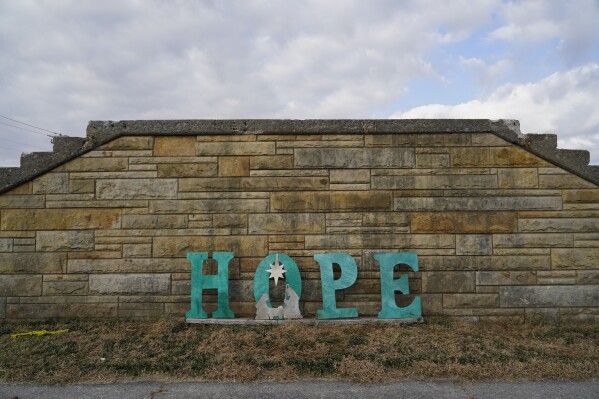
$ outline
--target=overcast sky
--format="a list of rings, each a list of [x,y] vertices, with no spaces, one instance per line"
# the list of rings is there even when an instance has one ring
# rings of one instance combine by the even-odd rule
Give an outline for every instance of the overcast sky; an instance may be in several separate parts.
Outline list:
[[[0,115],[63,134],[84,136],[88,120],[235,118],[492,118],[519,119],[524,133],[557,133],[560,147],[591,150],[592,163],[599,164],[599,0],[562,1],[438,0],[399,1],[393,0],[231,1],[39,0],[0,0]],[[50,150],[50,139],[37,129],[0,117],[0,166],[17,166],[21,152]]]

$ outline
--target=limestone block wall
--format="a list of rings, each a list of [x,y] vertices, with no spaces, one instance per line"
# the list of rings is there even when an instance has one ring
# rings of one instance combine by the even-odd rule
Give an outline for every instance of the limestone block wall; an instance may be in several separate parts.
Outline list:
[[[410,272],[410,290],[421,297],[424,316],[443,315],[476,320],[521,320],[539,317],[569,319],[599,320],[599,186],[489,132],[466,132],[373,134],[367,132],[304,134],[224,131],[220,134],[183,132],[171,135],[138,133],[113,139],[0,195],[0,320],[70,317],[143,317],[164,315],[183,317],[190,303],[190,264],[185,258],[187,252],[234,251],[236,256],[229,266],[231,307],[238,317],[255,315],[252,286],[254,272],[261,259],[270,253],[286,253],[299,265],[303,281],[302,312],[312,318],[321,306],[320,276],[314,253],[347,252],[356,259],[359,270],[357,283],[337,295],[338,306],[357,307],[361,316],[374,315],[380,310],[380,286],[378,268],[371,255],[376,252],[415,251],[419,255],[420,272]],[[204,301],[215,302],[216,296],[208,292]],[[411,298],[397,298],[407,304]]]

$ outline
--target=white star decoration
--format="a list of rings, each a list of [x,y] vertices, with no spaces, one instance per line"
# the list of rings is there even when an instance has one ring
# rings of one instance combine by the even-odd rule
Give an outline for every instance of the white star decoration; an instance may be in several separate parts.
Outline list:
[[[278,284],[278,280],[279,278],[283,279],[284,278],[283,274],[287,271],[283,269],[285,264],[279,263],[278,257],[277,253],[274,263],[269,266],[272,268],[265,270],[270,273],[269,278],[274,278],[275,284],[276,285]]]

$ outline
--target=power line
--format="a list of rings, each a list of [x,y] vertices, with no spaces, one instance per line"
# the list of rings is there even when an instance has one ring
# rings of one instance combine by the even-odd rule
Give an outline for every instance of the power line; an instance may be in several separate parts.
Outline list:
[[[7,139],[0,137],[0,140],[6,141],[10,142],[27,146],[38,149],[43,151],[44,149],[40,147],[38,147],[34,145],[29,144],[18,141]]]
[[[4,147],[0,146],[0,148],[4,149],[11,150],[19,152],[23,152],[23,150],[17,149],[6,147]]]
[[[42,135],[48,137],[56,137],[48,134],[38,132],[31,129],[29,129],[22,127],[10,124],[0,121],[0,125],[1,124],[19,129],[31,132],[35,134]]]
[[[44,131],[55,134],[55,135],[59,135],[62,133],[59,133],[43,128],[23,122],[17,120],[3,115],[0,115],[0,117],[28,126]]]

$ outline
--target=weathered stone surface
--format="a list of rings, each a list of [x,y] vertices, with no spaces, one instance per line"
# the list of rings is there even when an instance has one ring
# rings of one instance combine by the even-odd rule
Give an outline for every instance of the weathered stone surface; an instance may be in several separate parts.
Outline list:
[[[266,170],[289,169],[293,169],[293,155],[278,155],[274,156],[250,156],[250,169],[255,170]]]
[[[161,136],[155,138],[154,149],[154,156],[160,157],[169,156],[196,156],[196,136],[173,136],[159,137]]]
[[[411,233],[436,232],[477,233],[511,232],[517,230],[517,216],[515,212],[414,212],[411,217]]]
[[[42,275],[0,275],[0,296],[8,297],[9,296],[39,296],[42,292]]]
[[[571,232],[575,233],[584,232],[599,232],[599,218],[538,218],[532,219],[520,218],[518,223],[520,232],[556,233],[561,232]]]
[[[123,215],[122,222],[122,229],[160,229],[183,228],[187,227],[187,216],[183,215]]]
[[[330,179],[331,183],[370,183],[370,170],[363,170],[359,169],[355,170],[349,170],[340,169],[336,170],[330,170]]]
[[[42,303],[36,304],[7,304],[7,308],[6,313],[7,319],[24,319],[29,320],[38,319],[61,318],[86,317],[98,318],[109,317],[116,317],[118,305],[115,301],[108,303],[54,303],[46,304]]]
[[[501,270],[529,270],[550,269],[550,256],[539,256],[535,255],[521,256],[517,255],[489,256],[465,256],[419,256],[419,266],[421,270]]]
[[[299,148],[294,150],[294,163],[297,168],[368,168],[415,167],[415,157],[414,150],[410,148],[303,148]]]
[[[420,234],[416,235],[400,234],[362,234],[360,235],[350,234],[344,235],[307,235],[305,238],[305,244],[307,249],[336,249],[361,248],[454,248],[455,244],[454,237],[450,235]]]
[[[49,173],[36,178],[33,182],[33,193],[37,194],[60,193],[69,193],[69,181],[67,173]]]
[[[577,273],[577,284],[599,284],[599,270],[579,270],[575,273]]]
[[[493,237],[493,243],[496,248],[511,248],[532,247],[536,248],[557,247],[569,247],[573,246],[573,238],[572,234],[563,233],[531,234],[521,233],[523,234],[495,234]]]
[[[69,182],[69,192],[74,194],[95,193],[95,181],[90,179],[86,180],[75,180],[71,179]]]
[[[441,168],[450,167],[449,154],[416,154],[416,168]]]
[[[2,217],[0,224],[2,230],[54,230],[83,229],[108,229],[120,227],[121,211],[118,209],[44,209],[42,210],[12,210],[2,211]]]
[[[154,138],[150,136],[129,136],[127,137],[121,137],[114,140],[100,147],[99,146],[99,150],[151,150],[154,142]]]
[[[580,306],[584,307],[599,306],[599,285],[562,286],[557,285],[553,286],[512,286],[500,288],[500,307],[567,307]]]
[[[164,214],[177,213],[218,213],[229,212],[233,213],[246,212],[264,212],[268,211],[269,203],[268,199],[202,199],[198,200],[183,200],[173,201],[159,200],[150,202],[150,213]]]
[[[66,254],[50,253],[0,253],[0,273],[25,273],[29,274],[50,273],[60,273],[66,270],[66,263],[67,259]]]
[[[157,171],[158,177],[212,177],[217,175],[217,163],[213,162],[200,162],[198,163],[166,163],[157,165]]]
[[[503,285],[534,285],[536,282],[536,272],[532,271],[507,271],[476,271],[476,285],[483,285],[498,286]]]
[[[218,176],[229,176],[233,177],[238,176],[249,176],[250,161],[248,156],[220,156],[218,162]]]
[[[599,248],[556,248],[551,250],[552,264],[552,268],[561,269],[599,269]]]
[[[536,168],[517,168],[513,169],[505,168],[500,168],[498,171],[498,186],[501,188],[534,188],[538,187],[538,180],[539,180]]]
[[[249,234],[316,234],[325,232],[325,214],[303,213],[282,213],[280,214],[249,214]]]
[[[38,231],[36,234],[36,251],[40,252],[57,251],[88,251],[94,249],[94,232],[91,230],[77,230],[73,231]]]
[[[198,142],[196,146],[197,155],[203,156],[208,155],[275,155],[275,142]]]
[[[406,133],[390,135],[383,134],[377,135],[365,135],[364,139],[366,147],[397,146],[407,146],[411,147],[415,146],[422,147],[437,147],[460,146],[466,146],[471,144],[471,139],[472,135],[469,133],[435,134],[404,134]]]
[[[45,199],[43,195],[4,195],[0,197],[0,208],[44,208],[45,204]]]
[[[587,188],[594,188],[598,187],[595,184],[591,183],[586,180],[574,175],[539,175],[539,188],[545,188],[552,189],[559,188],[574,189],[578,188],[582,189]]]
[[[96,182],[96,198],[105,200],[120,199],[169,199],[176,198],[177,194],[177,179],[101,179]]]
[[[128,168],[128,158],[89,158],[77,158],[58,168],[57,171],[66,172],[107,172],[126,171]]]
[[[123,244],[122,253],[124,258],[144,258],[151,257],[152,253],[152,248],[151,244]]]
[[[426,198],[394,198],[394,209],[398,211],[414,211],[429,210],[446,211],[461,210],[465,211],[492,210],[562,210],[562,201],[561,197],[432,197]]]
[[[465,147],[461,148],[451,148],[450,151],[452,166],[495,167],[516,167],[531,166],[548,167],[552,165],[536,156],[522,149],[515,147]]]
[[[118,294],[127,294],[131,295],[138,294],[168,294],[170,285],[170,274],[96,274],[89,276],[89,290],[90,294],[99,294],[103,295]]]
[[[0,252],[12,252],[13,250],[13,239],[9,238],[0,238]]]
[[[6,318],[6,298],[4,297],[0,297],[0,320]]]
[[[296,211],[300,212],[337,211],[360,211],[391,210],[392,202],[392,196],[390,192],[379,192],[344,191],[342,192],[311,192],[295,193],[275,192],[271,194],[270,203],[271,211],[276,212],[292,212]]]
[[[491,255],[493,248],[492,241],[492,236],[488,234],[472,234],[464,235],[460,234],[456,236],[456,255]]]
[[[421,272],[422,282],[422,293],[441,293],[464,292],[475,292],[475,272],[471,271],[453,271],[449,272]]]
[[[268,253],[267,244],[267,237],[263,236],[185,236],[181,237],[154,237],[153,252],[154,257],[182,257],[186,256],[187,252],[202,252],[225,251],[231,251],[235,253],[237,257],[252,256],[264,256]]]
[[[576,270],[549,270],[547,271],[537,271],[537,285],[567,285],[576,283]]]
[[[578,190],[563,190],[563,196],[564,202],[571,203],[599,203],[599,189],[580,189]]]
[[[390,226],[404,227],[409,226],[410,222],[409,214],[405,213],[395,212],[367,212],[363,214],[363,226],[372,226],[383,227]]]
[[[157,259],[152,258],[146,259],[139,258],[117,259],[86,258],[84,259],[69,259],[68,264],[68,273],[112,273],[116,272],[137,273],[157,273],[186,272],[190,271],[191,267],[190,263],[185,258]]]
[[[404,189],[408,190],[417,189],[462,189],[485,188],[497,188],[497,177],[494,175],[454,175],[449,174],[445,175],[431,175],[409,176],[372,176],[372,189]]]
[[[471,294],[468,293],[464,294],[443,294],[443,305],[447,308],[466,308],[489,307],[497,307],[499,304],[499,294],[488,294],[482,293]]]
[[[247,227],[248,223],[248,216],[245,214],[215,214],[213,217],[213,226],[216,228],[224,227],[243,228]]]
[[[249,190],[270,191],[309,190],[325,190],[328,186],[328,179],[324,177],[227,177],[221,178],[184,178],[179,180],[179,188],[181,192],[214,191],[244,191]]]
[[[88,295],[88,281],[43,281],[43,295]]]

